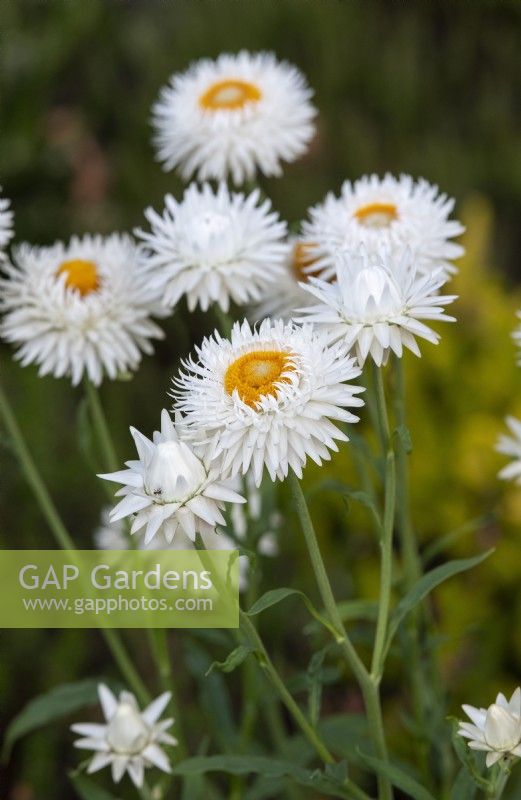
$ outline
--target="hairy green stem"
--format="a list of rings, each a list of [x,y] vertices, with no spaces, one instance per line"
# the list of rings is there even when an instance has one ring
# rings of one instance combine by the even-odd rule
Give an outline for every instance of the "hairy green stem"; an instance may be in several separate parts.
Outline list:
[[[240,628],[247,640],[255,650],[261,666],[279,695],[286,708],[325,764],[334,764],[336,760],[300,708],[286,687],[271,659],[256,628],[247,614],[240,610]],[[370,800],[369,796],[353,782],[347,778],[343,785],[354,800]]]
[[[405,380],[402,358],[394,358],[394,376],[395,380],[394,405],[397,429],[403,434],[397,437],[397,521],[404,577],[405,591],[409,590],[421,578],[423,570],[411,516],[409,482],[409,456],[405,448],[403,439],[407,426]],[[425,730],[426,718],[425,700],[426,696],[425,675],[422,660],[419,627],[421,616],[421,609],[416,609],[409,616],[408,622],[404,629],[403,635],[406,646],[406,665],[410,683],[413,713],[420,730]],[[430,785],[432,784],[428,743],[424,737],[419,737],[416,743],[417,755],[422,772]]]
[[[391,440],[389,423],[381,368],[374,366],[374,373],[376,403],[380,428],[382,435],[383,454],[385,459],[385,493],[383,523],[380,544],[381,555],[380,588],[378,611],[375,638],[371,668],[371,674],[376,681],[380,682],[383,672],[385,656],[385,646],[389,621],[393,571],[393,536],[395,512],[396,484],[395,458]]]
[[[42,513],[59,547],[66,550],[75,550],[75,545],[60,517],[55,505],[31,455],[10,404],[0,385],[0,414],[8,433],[20,466],[28,484],[32,490]],[[117,631],[102,627],[100,630],[108,646],[121,673],[140,701],[145,703],[150,700],[150,695],[126,651]]]
[[[349,638],[336,604],[305,497],[298,479],[291,471],[289,480],[304,536],[320,594],[329,619],[336,633],[335,637],[351,670],[360,686],[368,719],[369,727],[376,753],[385,762],[388,758],[379,694],[378,681],[369,673]],[[391,800],[393,796],[391,784],[386,777],[378,776],[380,800]]]

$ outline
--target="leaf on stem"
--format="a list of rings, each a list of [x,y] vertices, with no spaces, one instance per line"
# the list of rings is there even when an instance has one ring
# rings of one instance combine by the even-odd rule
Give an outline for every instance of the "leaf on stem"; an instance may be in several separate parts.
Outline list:
[[[100,787],[92,780],[82,775],[70,775],[70,779],[73,786],[78,795],[81,800],[120,800],[119,798]]]
[[[405,793],[414,800],[436,800],[431,793],[417,782],[414,778],[397,766],[371,756],[365,754],[359,751],[359,755],[365,764],[367,766],[379,775],[388,779],[392,784]]]
[[[82,708],[96,704],[98,681],[92,679],[62,685],[54,688],[50,691],[31,700],[11,722],[5,733],[2,755],[2,761],[7,761],[13,746],[20,738],[56,720]]]
[[[334,770],[329,769],[327,773],[319,770],[311,771],[292,763],[260,756],[234,755],[214,755],[216,756],[190,758],[176,765],[173,769],[173,774],[184,776],[216,771],[234,775],[258,774],[270,778],[278,778],[287,777],[291,778],[301,785],[314,789],[328,796],[352,798],[350,791],[342,785],[346,775],[346,764],[338,765]],[[337,777],[341,774],[342,778]]]
[[[249,616],[254,616],[275,605],[290,596],[299,596],[303,601],[307,609],[312,616],[333,635],[336,641],[340,641],[344,638],[325,617],[317,610],[304,592],[291,588],[284,587],[277,589],[268,591],[257,600],[246,613]]]
[[[215,661],[211,664],[205,674],[206,677],[216,669],[220,670],[221,672],[228,673],[233,671],[244,662],[244,661],[251,653],[255,652],[255,648],[250,645],[241,644],[232,651],[229,654],[225,660],[221,662]]]
[[[394,637],[400,625],[407,615],[435,588],[448,579],[462,572],[469,570],[482,562],[493,553],[495,549],[491,549],[472,558],[453,560],[433,569],[422,576],[398,604],[391,618],[385,651],[387,653]]]

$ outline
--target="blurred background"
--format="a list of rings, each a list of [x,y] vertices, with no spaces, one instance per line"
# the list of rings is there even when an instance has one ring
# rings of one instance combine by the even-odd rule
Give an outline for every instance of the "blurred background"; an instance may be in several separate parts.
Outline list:
[[[430,564],[497,545],[497,553],[476,571],[446,584],[434,596],[443,674],[452,714],[462,702],[486,706],[498,690],[511,691],[519,682],[521,663],[521,488],[498,483],[496,475],[504,460],[493,449],[506,413],[521,414],[521,381],[511,334],[521,302],[519,255],[521,247],[521,122],[519,58],[521,7],[517,2],[384,3],[371,0],[186,0],[117,2],[113,0],[21,0],[0,4],[0,181],[16,212],[16,240],[45,244],[74,233],[128,230],[143,223],[143,209],[150,204],[160,208],[165,192],[182,193],[181,180],[158,167],[150,141],[150,106],[172,72],[184,70],[191,60],[227,51],[268,49],[296,64],[308,76],[319,111],[318,134],[307,156],[285,170],[283,178],[261,182],[282,217],[295,224],[329,189],[337,192],[343,180],[372,172],[405,172],[431,180],[457,199],[457,215],[466,225],[466,254],[455,282],[457,325],[443,327],[440,347],[425,346],[422,361],[407,357],[415,519]],[[94,474],[98,466],[83,423],[85,411],[81,390],[14,364],[8,347],[0,344],[1,374],[34,453],[78,546],[89,547],[105,500]],[[85,677],[114,675],[103,642],[96,631],[3,631],[0,635],[0,714],[5,725],[32,697],[60,683]],[[103,395],[120,454],[130,457],[129,423],[149,433],[157,424],[177,361],[217,323],[212,314],[188,314],[183,306],[166,325],[167,337],[133,380],[103,386]],[[210,690],[199,681],[208,653],[226,654],[226,641],[172,634],[190,740],[196,753],[203,731],[209,731],[210,753],[218,750],[223,727],[238,720],[238,698],[235,683],[217,677]],[[73,798],[66,770],[77,763],[66,720],[31,735],[18,744],[0,785],[0,796],[15,800]],[[340,597],[377,596],[377,549],[364,516],[354,508],[346,520],[345,507],[330,495],[320,502],[320,534]],[[19,473],[4,435],[0,432],[0,547],[55,547]],[[287,605],[261,620],[284,674],[299,677],[310,657],[310,641],[300,632],[307,620],[301,609]],[[262,562],[261,591],[280,585],[307,585],[311,596],[315,592],[293,515],[279,537],[280,557]],[[324,710],[358,712],[361,700],[333,664],[324,693]],[[406,691],[392,670],[386,689],[391,726],[399,722]],[[346,451],[324,470],[307,469],[308,489],[323,478],[350,475],[350,456]],[[144,674],[153,673],[136,633],[126,637]],[[433,542],[451,531],[443,552],[434,553]],[[408,752],[402,728],[393,745]],[[362,624],[354,631],[362,645],[367,632]]]

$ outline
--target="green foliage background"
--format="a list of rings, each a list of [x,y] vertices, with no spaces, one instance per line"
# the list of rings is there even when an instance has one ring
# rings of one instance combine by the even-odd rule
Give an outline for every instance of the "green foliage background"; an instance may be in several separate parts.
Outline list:
[[[282,179],[262,182],[278,211],[294,223],[329,190],[366,172],[402,171],[424,176],[458,199],[458,214],[468,226],[465,242],[468,253],[455,280],[457,325],[444,327],[440,347],[425,346],[422,361],[407,357],[415,516],[419,534],[426,546],[447,532],[463,529],[442,556],[467,555],[496,544],[498,552],[476,572],[448,583],[434,595],[445,681],[454,713],[462,701],[486,705],[500,688],[507,692],[519,683],[521,659],[521,488],[500,485],[495,475],[503,460],[492,450],[506,412],[521,414],[521,384],[510,334],[521,299],[517,286],[521,204],[520,118],[514,102],[519,58],[520,9],[519,3],[441,2],[384,3],[371,0],[194,0],[119,2],[113,0],[4,0],[0,5],[0,179],[16,211],[16,238],[42,244],[83,231],[127,230],[142,223],[142,209],[149,204],[160,206],[165,191],[182,192],[182,183],[155,163],[150,143],[149,108],[168,76],[200,56],[214,56],[224,50],[269,49],[297,64],[309,77],[320,113],[318,135],[307,157],[288,168]],[[75,444],[84,413],[81,391],[12,363],[10,350],[2,345],[0,370],[34,452],[77,543],[88,547],[105,498],[94,474],[97,465],[86,434]],[[3,631],[1,635],[0,692],[2,715],[8,721],[34,694],[75,678],[112,674],[98,633]],[[190,315],[182,307],[167,325],[167,339],[132,381],[104,386],[103,392],[120,453],[130,456],[129,423],[149,432],[156,424],[177,359],[216,324],[211,315]],[[377,582],[376,544],[367,533],[367,519],[354,508],[346,521],[344,506],[329,496],[315,505],[322,539],[340,597],[376,596]],[[17,747],[2,794],[16,800],[72,797],[64,767],[76,763],[65,723],[30,737]],[[0,450],[1,547],[53,547],[53,543],[19,475],[4,438]],[[308,640],[299,632],[306,618],[292,610],[270,615],[265,631],[287,675],[304,668],[309,658]],[[295,521],[290,514],[281,540],[281,559],[263,566],[262,588],[292,583],[314,589]],[[196,664],[199,650],[182,635],[173,634],[190,736],[195,749],[201,742],[207,721],[197,702]],[[341,682],[326,689],[325,709],[357,710],[361,699]],[[324,477],[349,476],[352,469],[347,449],[326,468],[306,470],[308,488]],[[395,674],[387,687],[391,716],[399,717],[408,694]],[[146,653],[135,655],[144,673],[151,672]]]

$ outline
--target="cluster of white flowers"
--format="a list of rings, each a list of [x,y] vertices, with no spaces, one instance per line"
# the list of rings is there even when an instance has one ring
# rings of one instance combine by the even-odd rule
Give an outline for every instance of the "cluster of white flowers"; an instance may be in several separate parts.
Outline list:
[[[321,205],[312,208],[299,236],[287,237],[287,227],[258,189],[232,193],[225,181],[242,184],[258,175],[279,176],[282,162],[292,162],[305,152],[315,132],[312,92],[298,69],[267,54],[242,53],[196,62],[163,89],[153,111],[158,160],[168,169],[177,168],[184,178],[219,182],[217,186],[191,184],[180,201],[167,194],[163,212],[144,211],[150,230],[136,229],[137,242],[128,235],[88,236],[42,248],[23,244],[15,249],[0,281],[0,335],[15,346],[21,365],[37,364],[40,374],[99,383],[136,369],[143,353],[151,353],[151,341],[163,335],[153,319],[168,316],[185,297],[189,311],[217,304],[225,314],[232,304],[245,307],[250,320],[235,322],[228,339],[218,332],[204,339],[173,380],[174,409],[162,411],[160,428],[150,439],[131,427],[138,455],[121,470],[99,477],[119,484],[118,502],[95,537],[99,547],[128,547],[122,520],[131,519],[130,531],[141,548],[192,548],[200,535],[205,548],[228,548],[244,538],[248,520],[259,518],[259,487],[266,471],[272,481],[284,480],[291,469],[299,478],[309,458],[319,465],[348,440],[347,426],[359,420],[352,410],[364,406],[356,382],[368,357],[380,366],[407,349],[420,356],[417,338],[436,343],[440,336],[423,322],[452,321],[444,309],[456,296],[440,293],[463,250],[454,240],[464,228],[449,216],[455,203],[423,179],[368,176],[342,186],[340,198],[329,194]],[[126,771],[140,788],[146,766],[170,771],[169,760],[159,745],[176,743],[166,732],[173,720],[158,721],[170,698],[165,693],[141,713],[133,695],[124,691],[118,699],[103,685],[98,692],[106,723],[72,726],[83,737],[76,746],[96,751],[88,769],[89,773],[110,765],[116,783]],[[474,727],[462,722],[462,735],[472,735],[471,746],[497,753],[518,754],[512,723],[502,739],[497,726],[519,717],[517,693],[506,710],[499,697],[493,711],[472,716]],[[13,231],[8,201],[0,200],[0,251],[2,255]],[[273,554],[278,546],[269,530],[256,541],[260,553]],[[228,503],[233,537],[227,536],[225,512]],[[247,494],[248,516],[240,509]]]

